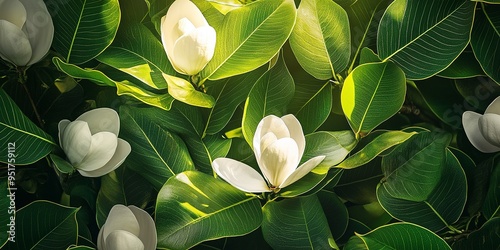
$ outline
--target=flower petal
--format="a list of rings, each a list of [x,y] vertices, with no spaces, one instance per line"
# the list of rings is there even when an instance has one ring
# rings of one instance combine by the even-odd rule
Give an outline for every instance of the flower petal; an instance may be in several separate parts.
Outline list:
[[[490,113],[484,115],[480,117],[478,121],[479,125],[479,128],[482,134],[487,141],[493,145],[497,147],[500,147],[500,115]]]
[[[283,188],[295,182],[300,179],[306,175],[324,160],[326,156],[317,156],[315,157],[310,159],[297,168],[292,174],[287,177],[279,187],[279,188]]]
[[[127,231],[121,230],[118,230],[111,232],[108,236],[105,242],[105,246],[104,249],[107,250],[144,250],[145,248],[144,244],[141,241],[137,236]]]
[[[20,0],[26,9],[27,15],[27,19],[25,24],[23,28],[24,33],[26,33],[30,42],[33,53],[27,65],[31,65],[39,61],[46,55],[49,50],[51,46],[54,34],[54,28],[53,24],[52,19],[43,0]]]
[[[71,164],[75,166],[81,162],[89,152],[91,145],[92,141],[92,137],[90,131],[86,122],[80,121],[75,121],[66,125],[64,131],[61,136],[61,146],[66,154],[67,157]]]
[[[28,62],[32,55],[32,51],[30,43],[26,35],[19,27],[14,24],[4,20],[0,20],[0,57],[18,66],[25,66]]]
[[[132,211],[136,218],[139,224],[140,229],[139,238],[144,245],[144,250],[155,250],[157,245],[157,234],[155,224],[151,216],[145,211],[135,206],[131,205],[127,207]]]
[[[104,224],[101,229],[102,233],[102,238],[104,242],[107,242],[107,238],[109,234],[116,230],[124,230],[129,232],[137,236],[139,235],[140,231],[140,227],[138,222],[133,212],[127,207],[121,204],[117,204],[112,207]]]
[[[485,114],[491,113],[495,114],[500,115],[500,96],[498,97],[492,101],[485,111]]]
[[[108,162],[109,162],[115,153],[118,143],[116,135],[112,133],[108,132],[101,132],[96,134],[92,135],[92,139],[90,148],[87,155],[85,157],[80,163],[75,166],[78,170],[88,171],[92,171],[102,167]]]
[[[5,20],[16,25],[21,30],[23,26],[26,21],[27,16],[25,7],[23,5],[20,1],[16,0],[0,0],[0,20]]]
[[[278,139],[286,137],[290,137],[289,131],[286,125],[282,119],[274,115],[268,115],[261,120],[257,126],[253,139],[253,147],[256,158],[258,162],[260,158],[263,151],[261,147],[261,141],[263,136],[269,133],[273,133],[276,137]]]
[[[260,192],[270,192],[270,190],[262,176],[253,168],[241,162],[232,159],[226,158],[217,158],[212,162],[212,166],[217,175],[235,187],[245,192],[259,193]]]
[[[214,53],[216,38],[216,32],[211,26],[205,26],[196,29],[196,30],[188,34],[183,35],[175,42],[173,52],[173,62],[181,71],[179,72],[189,75],[194,75],[201,71],[212,58]]]
[[[299,159],[302,158],[305,148],[305,138],[302,127],[300,123],[296,117],[292,114],[291,114],[281,117],[282,121],[283,120],[287,127],[289,131],[290,135],[291,138],[294,139],[297,144],[299,151]]]
[[[103,166],[102,167],[92,171],[88,171],[78,170],[81,175],[87,177],[99,177],[107,174],[116,169],[125,161],[126,157],[130,154],[131,150],[131,147],[129,143],[122,139],[118,138],[118,142],[115,153],[114,154],[112,158]]]
[[[480,151],[484,153],[490,153],[500,151],[500,147],[497,147],[486,140],[482,134],[479,127],[479,118],[483,115],[470,111],[465,111],[462,116],[462,121],[465,132],[471,144],[475,147]]]
[[[283,138],[276,141],[272,144],[267,147],[262,153],[260,164],[259,166],[262,172],[274,187],[279,187],[286,178],[294,172],[298,165],[300,159],[298,157],[298,149],[297,145],[293,139],[289,138]]]
[[[89,127],[92,134],[94,134],[105,131],[110,132],[118,136],[120,128],[120,121],[118,113],[114,110],[109,108],[97,108],[99,109],[94,109],[86,112],[78,117],[76,120],[79,120],[87,122]]]
[[[58,133],[59,143],[62,149],[63,147],[62,143],[63,143],[62,139],[62,135],[67,126],[68,125],[70,124],[70,120],[64,119],[58,123]]]

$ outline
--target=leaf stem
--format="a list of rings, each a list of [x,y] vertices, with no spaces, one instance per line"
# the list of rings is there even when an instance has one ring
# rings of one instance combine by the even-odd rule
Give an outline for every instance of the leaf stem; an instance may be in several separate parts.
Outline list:
[[[426,201],[423,202],[428,205],[431,209],[437,216],[445,225],[448,229],[449,228],[452,232],[460,234],[464,233],[460,230],[459,230],[451,225],[448,224],[444,218],[442,218],[440,214],[433,208],[431,204],[430,204]]]

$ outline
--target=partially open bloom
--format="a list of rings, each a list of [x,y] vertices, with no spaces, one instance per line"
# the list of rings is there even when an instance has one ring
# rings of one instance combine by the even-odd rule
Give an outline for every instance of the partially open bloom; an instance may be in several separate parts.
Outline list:
[[[127,207],[119,204],[112,207],[109,213],[105,223],[100,230],[97,241],[97,249],[102,250],[133,250],[152,250],[156,249],[157,241],[157,237],[155,225],[153,220],[149,214],[143,210],[133,205]]]
[[[59,122],[59,138],[60,144],[71,164],[79,171],[81,175],[88,177],[98,177],[106,174],[114,170],[122,164],[131,151],[129,143],[124,140],[117,137],[120,129],[120,122],[118,114],[113,109],[105,108],[99,108],[87,112],[78,117],[75,121],[63,120]]]
[[[500,97],[498,97],[486,108],[484,115],[479,114],[475,112],[469,111],[464,112],[462,118],[463,127],[468,138],[472,145],[482,152],[487,153],[491,153],[500,151]]]
[[[162,42],[168,58],[176,71],[183,74],[190,75],[194,75],[201,71],[212,58],[214,54],[216,39],[216,32],[208,23],[201,12],[194,3],[188,0],[176,0],[170,7],[166,15],[161,20],[161,32]]]
[[[322,162],[325,156],[317,156],[310,159],[297,168],[305,149],[305,138],[299,121],[292,115],[287,115],[280,118],[274,115],[270,115],[262,119],[258,125],[253,140],[253,150],[259,166],[264,178],[253,168],[241,162],[227,158],[218,158],[213,161],[212,166],[216,174],[232,185],[241,190],[247,192],[277,192],[282,188],[286,187],[300,179]]]
[[[53,39],[54,31],[53,23],[51,17],[43,0],[0,0],[0,57],[5,60],[10,62],[18,66],[29,66],[41,60],[49,50]]]

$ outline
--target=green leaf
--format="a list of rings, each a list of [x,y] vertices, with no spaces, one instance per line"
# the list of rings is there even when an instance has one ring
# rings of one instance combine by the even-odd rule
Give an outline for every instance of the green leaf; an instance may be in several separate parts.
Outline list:
[[[67,250],[95,250],[95,248],[87,246],[70,246],[72,247],[68,247]]]
[[[61,173],[67,174],[72,173],[77,170],[75,169],[70,163],[57,155],[53,154],[50,154],[49,156],[57,170]]]
[[[304,134],[308,134],[317,130],[326,120],[330,114],[332,107],[333,98],[332,89],[332,85],[329,81],[324,84],[319,86],[313,86],[309,84],[304,84],[296,83],[295,88],[296,86],[294,97],[290,103],[289,107],[290,111],[294,114],[301,123]]]
[[[159,192],[157,200],[155,221],[156,221],[159,248],[178,249],[187,249],[203,241],[224,237],[239,236],[252,232],[260,226],[262,219],[262,215],[260,203],[256,196],[248,196],[225,182],[200,172],[192,171],[187,171],[169,179]]]
[[[460,54],[468,44],[473,20],[475,3],[469,0],[445,0],[441,1],[427,0],[396,0],[388,8],[381,19],[378,31],[377,50],[380,57],[383,61],[392,60],[401,67],[409,79],[424,79],[432,76],[449,66]]]
[[[344,70],[347,66],[350,58],[351,51],[349,21],[347,13],[343,8],[333,1],[329,0],[302,0],[297,11],[297,20],[290,37],[290,45],[300,65],[310,74],[316,78],[324,80],[329,79]]]
[[[130,205],[134,205],[140,208],[144,209],[150,200],[154,199],[153,192],[153,187],[143,178],[130,170],[130,167],[126,165],[122,165],[122,166],[106,175],[101,178],[101,184],[96,202],[96,221],[99,228],[104,224],[109,213],[112,207],[117,204],[121,204],[126,206]]]
[[[357,142],[352,132],[350,131],[337,131],[333,132],[321,131],[317,131],[319,132],[312,133],[305,136],[306,140],[306,144],[303,156],[301,160],[301,164],[302,163],[312,158],[321,155],[327,156],[321,163],[321,165],[331,167],[336,165],[343,161],[352,149],[356,146]]]
[[[269,201],[262,209],[263,214],[262,229],[265,240],[275,249],[331,249],[332,247],[338,249],[331,234],[327,220],[317,196],[313,195],[312,196],[300,197],[278,201]]]
[[[465,250],[472,249],[493,249],[498,248],[498,242],[500,242],[499,230],[500,226],[500,217],[496,217],[489,220],[479,229],[467,235],[467,237],[463,239],[456,242],[452,245],[453,249]]]
[[[228,123],[238,107],[245,99],[248,95],[252,87],[262,75],[266,71],[264,66],[248,73],[217,81],[217,82],[210,83],[210,87],[207,87],[207,93],[215,97],[215,105],[210,109],[205,128],[205,133],[212,135],[221,131]]]
[[[148,116],[123,105],[120,109],[121,128],[120,137],[129,142],[133,150],[127,158],[127,162],[131,169],[141,175],[150,182],[158,191],[168,178],[184,171],[194,169],[194,165],[186,146],[179,136],[165,129]]]
[[[425,228],[409,223],[393,223],[376,229],[365,234],[357,234],[350,239],[348,243],[344,247],[345,250],[374,249],[403,249],[401,250],[410,249],[439,249],[437,250],[451,249],[445,241],[437,235]]]
[[[388,213],[393,217],[403,221],[419,224],[433,231],[438,231],[458,220],[464,209],[466,201],[468,187],[466,177],[460,163],[450,150],[446,150],[446,158],[443,167],[441,178],[433,191],[426,200],[419,202],[404,199],[400,199],[393,197],[380,185],[377,189],[377,196],[381,204]],[[421,177],[413,177],[416,179]],[[432,174],[430,172],[427,176]]]
[[[349,74],[344,83],[341,94],[341,98],[342,108],[357,138],[362,137],[386,120],[398,112],[402,106],[405,98],[406,88],[406,79],[403,71],[397,66],[390,62],[383,62],[381,63],[371,63],[360,65]]]
[[[356,168],[365,164],[369,162],[382,153],[386,150],[394,146],[401,144],[417,133],[409,133],[401,131],[387,131],[379,135],[372,140],[364,147],[354,154],[349,157],[340,164],[336,166],[337,168],[350,169]]]
[[[245,73],[255,69],[266,63],[277,54],[291,33],[296,17],[296,10],[293,0],[261,0],[232,11],[225,15],[224,19],[221,26],[216,28],[217,35],[215,53],[214,57],[201,72],[202,79],[208,79],[215,80]],[[272,39],[268,38],[272,35]]]
[[[3,154],[0,154],[0,162],[18,165],[27,165],[35,162],[48,155],[57,145],[53,140],[51,136],[38,127],[27,117],[26,117],[15,103],[4,90],[0,88],[0,137],[4,143]]]
[[[343,199],[355,204],[360,204],[360,205],[372,203],[377,201],[376,192],[377,186],[383,177],[383,174],[381,170],[381,157],[374,158],[375,159],[360,167],[343,171],[343,173],[339,181],[332,190]]]
[[[167,89],[167,84],[161,73],[170,74],[176,74],[169,62],[166,53],[161,53],[164,51],[163,46],[159,40],[142,24],[136,24],[129,26],[124,30],[120,30],[114,43],[98,56],[97,60],[132,76],[151,87],[155,89]]]
[[[425,132],[421,132],[397,147],[388,155],[382,158],[382,168],[385,178],[378,188],[385,190],[391,197],[419,202],[427,199],[440,181],[443,171],[446,152],[446,147],[451,139],[449,134]]]
[[[76,244],[78,235],[76,215],[80,208],[65,207],[52,202],[41,200],[37,200],[16,211],[16,234],[15,243],[10,242],[6,246],[7,249],[64,249],[72,244]]]
[[[60,58],[54,57],[52,61],[59,70],[74,78],[78,78],[91,80],[99,85],[115,87],[116,85],[118,95],[125,95],[133,97],[146,104],[166,110],[170,110],[174,98],[167,93],[161,94],[157,94],[135,85],[127,80],[119,81],[115,81],[99,70],[85,68],[84,69],[72,64],[64,63]]]
[[[54,25],[54,40],[52,44],[55,50],[61,54],[67,63],[80,64],[89,61],[98,55],[111,44],[117,32],[121,16],[120,8],[118,0],[107,0],[103,1],[91,0],[87,1],[75,0],[68,0],[63,3],[57,4],[57,8],[50,8]]]
[[[500,4],[500,0],[471,0],[477,2],[481,2],[491,4]]]
[[[361,205],[353,205],[348,207],[349,217],[359,221],[363,223],[369,227],[373,229],[387,224],[394,219],[383,209],[383,208],[378,201],[375,201],[370,203]]]
[[[168,86],[168,91],[171,96],[177,100],[190,105],[200,107],[211,108],[214,106],[215,102],[214,98],[211,96],[195,89],[193,85],[185,79],[165,74],[162,74],[167,82]]]
[[[349,221],[349,216],[348,211],[345,205],[341,199],[333,192],[322,190],[317,193],[318,197],[323,209],[329,225],[333,236],[336,240],[340,238],[345,232],[347,228]]]
[[[210,136],[207,136],[202,139],[190,137],[186,139],[186,144],[187,144],[192,158],[195,165],[197,169],[207,174],[213,175],[212,165],[212,161],[217,158],[226,156],[231,146],[231,139],[226,139],[220,136],[214,135]]]
[[[490,219],[495,216],[495,217],[500,216],[500,160],[496,160],[495,164],[493,167],[492,173],[490,174],[490,178],[488,190],[481,210],[486,218]]]
[[[474,55],[472,50],[465,49],[460,55],[451,65],[444,70],[439,73],[438,72],[438,76],[451,79],[460,79],[471,78],[479,76],[484,76],[485,74],[483,70]]]
[[[294,81],[288,70],[282,57],[278,61],[276,65],[259,78],[259,79],[252,88],[247,98],[245,105],[242,123],[242,128],[244,136],[249,145],[252,145],[253,137],[255,131],[260,120],[266,116],[271,114],[279,116],[285,113],[285,108],[293,97],[294,89]]]
[[[368,63],[372,63],[381,62],[381,61],[377,54],[371,49],[367,47],[363,47],[365,48],[362,48],[360,53],[359,60],[360,65]]]
[[[475,55],[481,66],[486,74],[499,84],[500,84],[500,5],[489,5],[481,3],[479,8],[476,11],[474,22],[474,27],[472,31],[470,42]]]

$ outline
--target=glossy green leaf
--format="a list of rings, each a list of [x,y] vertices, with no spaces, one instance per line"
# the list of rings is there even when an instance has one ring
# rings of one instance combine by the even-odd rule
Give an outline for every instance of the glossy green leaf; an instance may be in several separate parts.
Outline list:
[[[11,192],[9,189],[11,187],[9,184],[8,176],[0,178],[0,194],[2,198],[0,201],[0,212],[3,216],[0,217],[0,228],[3,232],[0,236],[0,248],[2,248],[11,238],[10,242],[11,241],[16,239],[11,237],[15,235],[15,230],[10,231],[11,218],[14,218],[15,212],[15,203],[14,201],[11,207]],[[15,177],[11,177],[10,176],[11,180]],[[13,181],[12,183],[14,186],[15,184]],[[14,198],[15,201],[15,195]],[[12,175],[14,174],[9,174]],[[15,224],[15,220],[14,223]]]
[[[15,243],[7,243],[5,249],[64,249],[72,244],[76,244],[78,233],[76,215],[80,208],[66,207],[52,202],[41,200],[37,200],[16,211],[16,234]]]
[[[210,83],[210,87],[207,87],[207,93],[215,97],[215,103],[209,112],[205,128],[205,134],[215,134],[221,131],[228,123],[239,105],[244,102],[251,89],[265,71],[265,65],[248,73]]]
[[[123,105],[120,109],[120,114],[121,124],[120,137],[129,142],[133,150],[127,158],[127,161],[132,170],[146,178],[158,191],[168,178],[184,171],[191,170],[195,168],[186,146],[180,137],[167,130],[146,115],[134,110],[130,109]]]
[[[500,217],[496,217],[489,220],[479,229],[468,234],[467,237],[456,242],[452,245],[453,249],[461,250],[476,249],[493,249],[498,248],[498,244],[500,241],[500,236],[499,232],[500,228]]]
[[[465,174],[457,158],[447,149],[446,158],[443,167],[443,172],[437,185],[425,201],[418,202],[392,197],[380,184],[377,190],[377,196],[381,204],[390,215],[400,220],[417,224],[425,227],[433,231],[438,231],[458,220],[464,209],[467,196],[467,182]]]
[[[270,201],[262,208],[263,214],[262,229],[264,237],[268,243],[275,249],[329,249],[333,248],[338,249],[329,228],[327,220],[317,196],[313,195],[312,196],[300,197],[278,201]]]
[[[317,78],[325,80],[331,78],[336,74],[341,72],[347,67],[351,53],[349,21],[347,14],[343,8],[333,1],[329,0],[302,0],[297,11],[297,20],[290,37],[290,45],[299,63],[308,73]]]
[[[374,229],[380,226],[386,225],[394,219],[383,209],[383,208],[377,200],[373,202],[361,205],[353,205],[348,207],[349,217],[361,222],[370,228]]]
[[[485,74],[483,70],[474,55],[472,51],[465,49],[460,55],[451,65],[444,70],[439,73],[438,72],[438,76],[451,79],[462,79],[475,77],[480,76],[484,76]]]
[[[352,169],[363,165],[367,163],[372,160],[386,150],[394,146],[401,144],[417,133],[409,133],[401,131],[388,131],[384,132],[372,140],[363,148],[358,151],[336,166],[337,168]]]
[[[213,175],[212,165],[212,161],[217,158],[226,156],[231,146],[231,139],[226,139],[220,136],[214,135],[210,135],[212,136],[207,136],[202,139],[198,138],[190,137],[185,140],[194,163],[197,169],[207,174]]]
[[[472,31],[470,43],[476,57],[487,75],[500,84],[500,5],[489,5],[481,3],[479,8],[476,11],[474,22],[474,27]]]
[[[418,202],[426,200],[433,191],[443,175],[446,147],[451,139],[449,135],[445,134],[426,132],[421,132],[397,147],[388,155],[382,158],[382,168],[385,178],[379,187],[393,197]]]
[[[469,0],[445,0],[441,1],[425,0],[396,0],[389,7],[381,19],[378,31],[377,50],[381,60],[392,60],[401,67],[409,79],[424,79],[432,76],[449,66],[465,48],[469,41],[475,3]]]
[[[496,217],[500,216],[500,160],[496,160],[495,164],[493,167],[492,173],[490,175],[489,188],[488,186],[487,194],[485,198],[484,203],[481,210],[486,218],[490,219],[495,216]]]
[[[117,204],[121,204],[126,206],[130,205],[134,205],[140,208],[144,209],[150,200],[155,198],[153,192],[153,188],[143,177],[139,176],[134,172],[130,170],[130,167],[125,164],[113,171],[105,175],[101,178],[101,184],[97,198],[95,208],[96,206],[96,222],[100,229],[104,224],[109,213],[112,207]]]
[[[317,131],[319,132],[312,133],[305,136],[306,140],[306,145],[303,156],[301,162],[305,162],[307,160],[322,154],[327,157],[321,162],[321,165],[331,167],[336,165],[340,163],[349,153],[356,146],[357,142],[352,132],[350,131],[337,131],[333,132],[321,131]]]
[[[322,208],[330,226],[331,231],[333,236],[336,240],[340,238],[345,232],[347,228],[349,221],[349,216],[348,211],[345,205],[341,199],[333,192],[323,190],[319,192],[318,191],[317,195],[322,206]]]
[[[98,70],[86,68],[81,68],[72,64],[64,63],[61,59],[54,57],[52,61],[59,70],[74,78],[88,79],[102,86],[108,86],[115,87],[116,85],[118,95],[125,95],[133,97],[146,104],[166,110],[170,110],[174,98],[167,93],[157,94],[142,88],[134,84],[127,80],[119,81],[115,81],[102,72]]]
[[[358,138],[367,134],[376,127],[399,111],[404,102],[406,90],[406,79],[402,70],[397,66],[390,62],[383,62],[381,63],[370,63],[359,66],[351,72],[345,81],[342,89],[341,98],[342,108],[353,130]]]
[[[331,82],[327,82],[321,86],[314,86],[296,83],[295,95],[289,106],[290,112],[292,112],[301,123],[304,134],[308,134],[317,130],[326,120],[330,114],[332,107],[332,86]]]
[[[381,157],[377,157],[366,164],[357,168],[345,170],[340,179],[333,189],[328,189],[335,191],[336,194],[344,200],[348,201],[354,204],[358,204],[362,205],[372,203],[377,201],[376,192],[377,185],[378,185],[384,176],[381,170]]]
[[[214,98],[211,96],[195,89],[193,85],[185,79],[177,77],[164,74],[164,77],[167,82],[169,94],[175,99],[187,104],[195,106],[200,107],[210,108],[214,106],[215,102]]]
[[[25,165],[33,163],[48,155],[57,145],[54,141],[51,136],[38,127],[27,117],[23,113],[16,104],[3,89],[0,89],[0,137],[4,143],[3,154],[0,154],[0,162],[18,165]]]
[[[381,61],[377,54],[371,49],[367,47],[363,47],[365,48],[362,48],[360,53],[359,60],[360,66],[361,64],[372,63],[381,62]]]
[[[49,156],[57,170],[61,173],[67,174],[72,173],[77,170],[69,163],[69,162],[55,154],[50,154]]]
[[[106,48],[111,44],[117,32],[121,16],[120,8],[118,0],[107,0],[103,1],[91,0],[87,1],[73,0],[68,0],[63,3],[57,4],[57,8],[52,8],[52,17],[54,25],[54,38],[52,46],[62,55],[66,62],[77,64],[86,62],[100,54]]]
[[[440,250],[451,249],[451,247],[440,237],[427,229],[417,225],[409,223],[393,223],[376,229],[365,234],[357,234],[350,239],[348,243],[343,248],[347,250],[372,249],[403,249],[401,250],[410,249],[436,249]]]
[[[267,62],[276,55],[291,33],[296,17],[296,10],[293,0],[261,0],[232,11],[225,15],[221,26],[216,28],[217,36],[215,54],[213,58],[201,72],[202,80],[207,78],[214,80],[228,77],[248,72],[259,67]],[[272,39],[268,38],[272,35]]]
[[[282,57],[278,61],[276,65],[259,78],[251,90],[245,104],[242,126],[244,136],[249,145],[252,145],[253,137],[255,131],[260,120],[266,116],[271,114],[279,116],[283,115],[285,108],[292,98],[294,91],[294,81],[288,70]]]
[[[187,171],[169,179],[161,189],[157,198],[155,219],[157,230],[159,248],[178,249],[187,249],[201,242],[217,238],[243,235],[251,232],[260,226],[262,219],[262,215],[260,203],[256,196],[249,196],[223,181],[200,172],[192,171]]]
[[[114,43],[96,58],[99,61],[126,73],[129,74],[142,82],[155,89],[167,89],[167,84],[161,73],[170,74],[176,74],[169,62],[166,53],[161,53],[164,51],[162,43],[142,24],[128,26],[125,30],[120,30]]]

